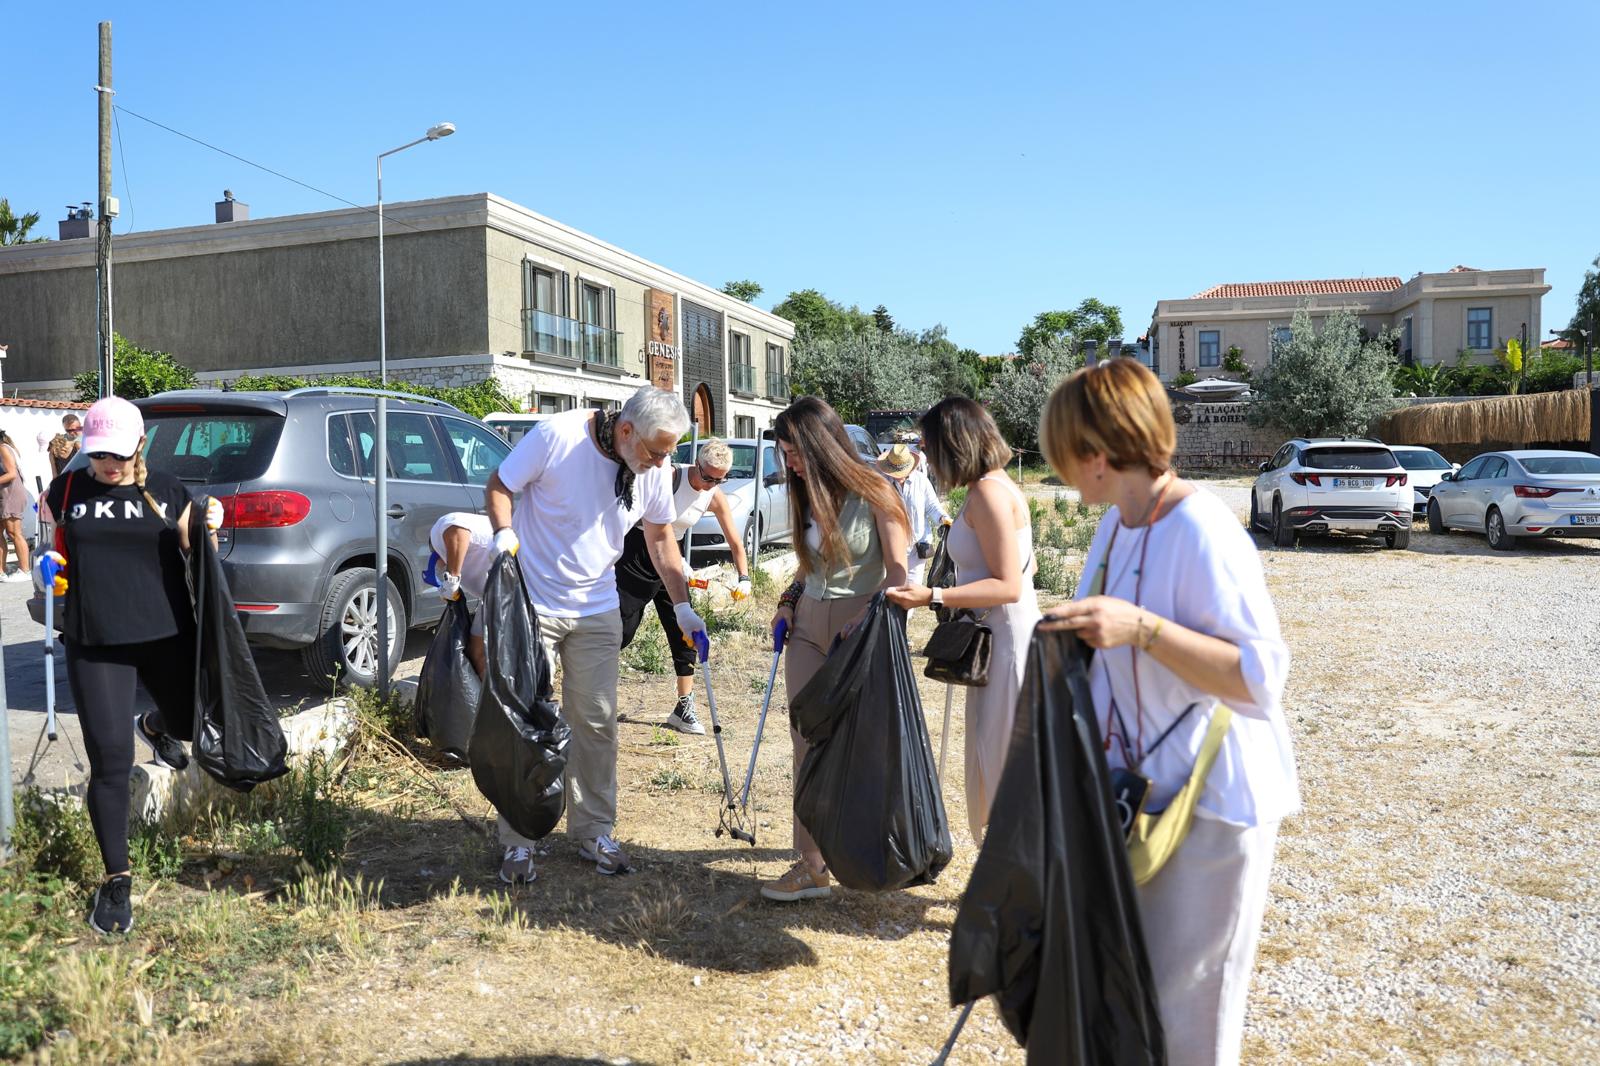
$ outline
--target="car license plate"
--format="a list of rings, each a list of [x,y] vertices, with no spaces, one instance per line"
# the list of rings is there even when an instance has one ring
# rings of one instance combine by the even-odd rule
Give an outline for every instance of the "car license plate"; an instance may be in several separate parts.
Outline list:
[[[1332,478],[1331,487],[1338,489],[1371,489],[1375,487],[1375,479],[1369,478]]]
[[[1600,526],[1600,514],[1577,514],[1570,516],[1571,524],[1576,525],[1589,525]]]

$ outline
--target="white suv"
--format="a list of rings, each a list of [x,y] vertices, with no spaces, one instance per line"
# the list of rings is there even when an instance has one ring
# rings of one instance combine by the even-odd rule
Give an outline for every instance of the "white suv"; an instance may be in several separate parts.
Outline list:
[[[1285,443],[1269,462],[1263,463],[1252,488],[1250,529],[1269,533],[1278,547],[1292,547],[1300,534],[1347,533],[1382,534],[1388,547],[1404,549],[1409,545],[1413,509],[1412,490],[1408,486],[1408,473],[1387,446],[1367,438],[1298,438]]]

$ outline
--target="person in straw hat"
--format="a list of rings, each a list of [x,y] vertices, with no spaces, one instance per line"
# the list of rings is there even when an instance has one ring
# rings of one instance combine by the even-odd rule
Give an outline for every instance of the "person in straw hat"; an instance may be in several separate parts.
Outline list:
[[[932,553],[935,532],[951,525],[951,519],[944,510],[930,480],[920,467],[915,453],[904,443],[897,443],[881,454],[875,464],[896,489],[906,510],[911,530],[907,563],[909,583],[921,584],[927,559]]]

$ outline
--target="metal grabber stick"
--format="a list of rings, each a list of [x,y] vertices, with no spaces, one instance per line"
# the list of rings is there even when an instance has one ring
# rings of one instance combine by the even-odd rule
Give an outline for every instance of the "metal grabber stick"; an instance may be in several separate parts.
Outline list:
[[[750,792],[757,763],[757,759],[775,684],[776,673],[785,644],[788,627],[788,620],[784,619],[778,622],[773,631],[774,650],[764,697],[740,798],[740,807],[747,812]]]
[[[754,836],[742,827],[734,797],[711,678],[709,663],[709,641],[704,631],[694,633],[693,642],[701,665],[723,784],[723,798],[716,835],[720,837],[725,831],[732,837],[754,845]]]
[[[45,553],[38,564],[44,580],[44,659],[46,690],[46,733],[50,741],[57,740],[56,714],[55,659],[55,641],[54,614],[56,578],[60,568],[53,557]]]
[[[945,775],[946,760],[952,717],[952,712],[954,685],[947,683],[938,771],[938,779],[941,785]]]

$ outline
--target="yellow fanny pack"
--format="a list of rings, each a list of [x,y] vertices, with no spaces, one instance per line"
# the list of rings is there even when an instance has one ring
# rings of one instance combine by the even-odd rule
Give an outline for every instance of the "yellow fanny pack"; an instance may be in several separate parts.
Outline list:
[[[1233,712],[1225,705],[1217,704],[1189,779],[1165,809],[1158,813],[1140,812],[1134,816],[1128,835],[1129,862],[1137,885],[1144,885],[1158,873],[1182,844],[1190,828],[1198,801],[1230,725]]]

